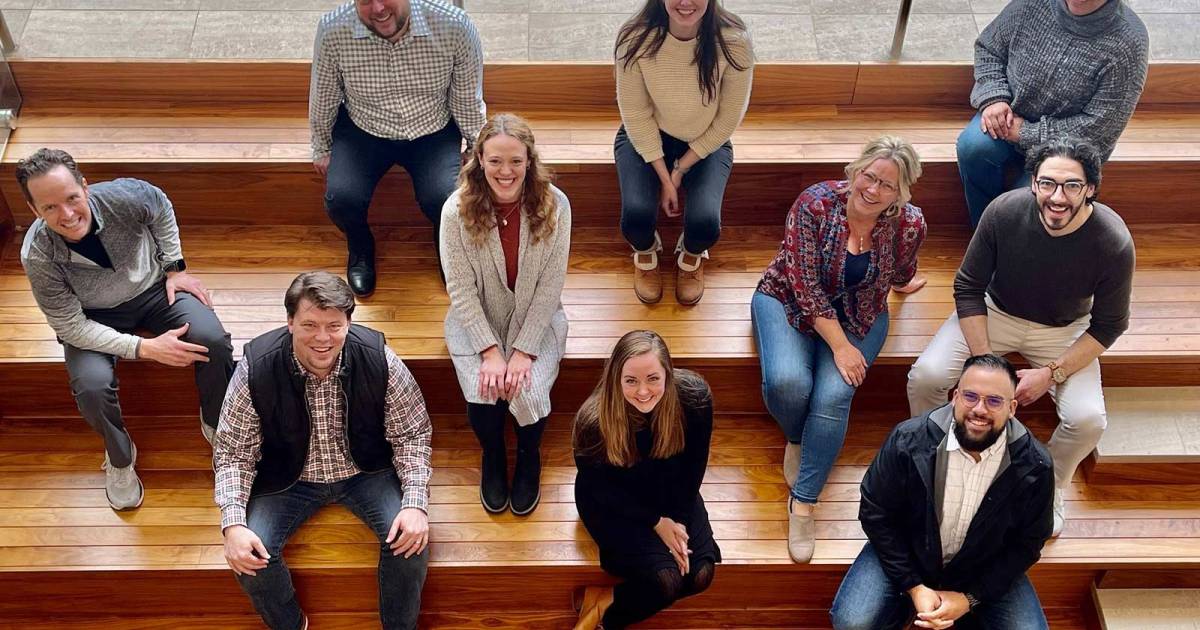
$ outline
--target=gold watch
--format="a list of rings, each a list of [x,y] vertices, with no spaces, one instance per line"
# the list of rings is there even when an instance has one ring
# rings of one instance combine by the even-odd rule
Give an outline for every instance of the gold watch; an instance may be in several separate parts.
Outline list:
[[[1049,368],[1051,371],[1052,380],[1057,384],[1062,385],[1067,379],[1067,375],[1060,365],[1055,361],[1050,361],[1045,367]]]

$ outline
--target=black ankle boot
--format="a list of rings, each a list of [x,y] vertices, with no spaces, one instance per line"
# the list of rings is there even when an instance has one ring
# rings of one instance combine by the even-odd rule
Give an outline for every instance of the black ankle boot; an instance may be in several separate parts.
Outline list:
[[[468,418],[482,448],[480,495],[482,505],[488,512],[497,513],[504,511],[509,506],[509,491],[507,477],[507,455],[504,440],[504,424],[505,414],[493,405],[471,404],[468,410]]]
[[[511,510],[515,515],[527,515],[535,509],[540,499],[540,474],[541,470],[540,453],[540,446],[547,419],[542,419],[531,425],[525,426],[517,426],[517,454],[512,487]]]

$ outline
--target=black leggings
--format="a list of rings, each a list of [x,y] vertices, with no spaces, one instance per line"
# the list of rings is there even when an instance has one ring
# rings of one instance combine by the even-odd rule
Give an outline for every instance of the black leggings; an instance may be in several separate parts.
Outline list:
[[[713,581],[715,566],[711,561],[703,560],[691,565],[689,573],[684,577],[677,568],[658,569],[642,575],[635,575],[615,587],[613,604],[606,611],[602,621],[605,630],[617,630],[646,619],[665,609],[681,598],[697,594],[707,589]]]

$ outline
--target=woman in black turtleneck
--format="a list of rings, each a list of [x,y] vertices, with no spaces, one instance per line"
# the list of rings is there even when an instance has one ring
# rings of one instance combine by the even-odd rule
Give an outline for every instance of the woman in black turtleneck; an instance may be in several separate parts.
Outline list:
[[[599,547],[601,567],[626,581],[605,592],[582,613],[577,628],[614,630],[648,618],[681,598],[701,592],[711,584],[720,555],[699,490],[706,469],[712,428],[712,400],[708,385],[697,373],[673,367],[663,338],[651,331],[632,331],[620,339],[605,366],[603,378],[576,416],[573,442],[577,471],[575,490],[579,516]]]

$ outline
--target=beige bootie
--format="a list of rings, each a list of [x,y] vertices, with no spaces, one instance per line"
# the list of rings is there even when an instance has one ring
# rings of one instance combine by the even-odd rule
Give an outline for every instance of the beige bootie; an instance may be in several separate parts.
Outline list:
[[[791,507],[794,499],[790,495],[787,504],[789,521],[788,532],[788,549],[791,559],[797,563],[807,563],[811,561],[815,548],[815,518],[813,514],[806,516],[797,515],[792,512]]]
[[[705,284],[703,270],[704,260],[710,257],[707,250],[699,254],[693,254],[683,249],[683,236],[681,235],[676,247],[677,259],[677,276],[675,292],[678,303],[682,305],[692,305],[698,303],[704,294]]]
[[[663,249],[658,233],[656,231],[654,244],[649,250],[643,251],[635,250],[633,254],[634,270],[634,285],[635,293],[641,302],[649,304],[660,302],[663,292],[658,253]]]

